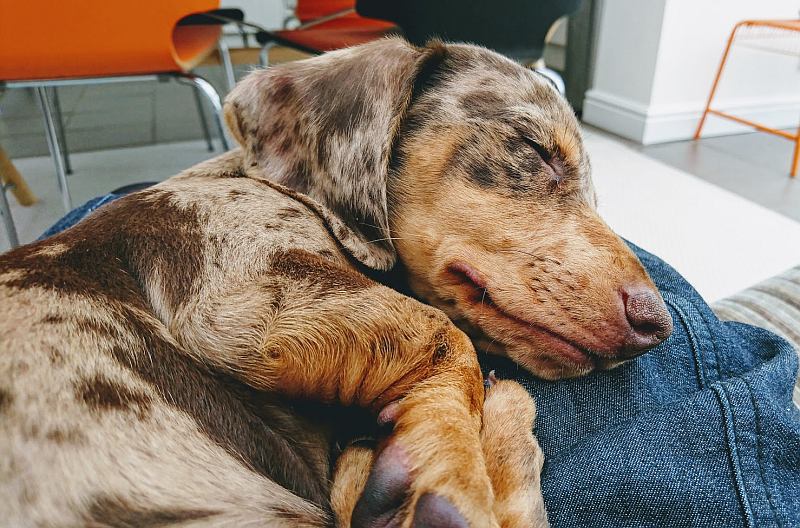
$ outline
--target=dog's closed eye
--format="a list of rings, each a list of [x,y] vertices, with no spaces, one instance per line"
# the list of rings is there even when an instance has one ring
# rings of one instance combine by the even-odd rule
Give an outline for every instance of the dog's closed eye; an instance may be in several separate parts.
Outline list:
[[[552,152],[540,144],[540,143],[526,135],[522,136],[523,141],[535,151],[543,161],[545,166],[549,169],[551,180],[557,185],[564,179],[564,169],[561,160]]]

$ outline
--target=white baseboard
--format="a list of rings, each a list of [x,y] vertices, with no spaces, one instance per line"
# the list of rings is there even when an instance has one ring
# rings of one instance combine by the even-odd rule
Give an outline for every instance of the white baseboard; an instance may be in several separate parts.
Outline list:
[[[689,139],[693,137],[704,107],[702,104],[685,104],[666,105],[651,107],[610,94],[590,89],[586,95],[583,110],[583,119],[586,123],[638,142],[644,145]],[[777,99],[743,99],[722,102],[717,108],[743,118],[774,128],[796,128],[800,120],[800,97],[794,96]],[[753,129],[710,114],[703,129],[703,137],[744,133]]]

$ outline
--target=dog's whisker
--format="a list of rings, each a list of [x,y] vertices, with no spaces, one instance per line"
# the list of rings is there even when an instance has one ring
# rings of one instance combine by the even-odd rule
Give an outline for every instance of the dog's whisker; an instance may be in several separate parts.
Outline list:
[[[402,240],[403,240],[403,237],[384,237],[386,238],[381,238],[367,241],[367,243],[373,243],[385,241]]]

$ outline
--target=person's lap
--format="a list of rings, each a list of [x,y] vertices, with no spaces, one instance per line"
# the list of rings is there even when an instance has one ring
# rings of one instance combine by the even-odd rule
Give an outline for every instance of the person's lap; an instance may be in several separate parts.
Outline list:
[[[660,259],[634,246],[635,251],[662,293],[675,321],[673,335],[656,349],[616,369],[578,379],[552,382],[537,379],[511,362],[500,357],[483,357],[485,371],[495,370],[498,377],[515,379],[524,385],[538,402],[537,436],[546,456],[541,483],[552,526],[617,528],[650,526],[703,527],[800,526],[800,413],[790,400],[797,371],[797,356],[789,344],[769,331],[738,323],[719,321],[699,295],[678,273]],[[45,237],[64,229],[121,194],[113,194],[93,200],[75,210],[45,233]]]

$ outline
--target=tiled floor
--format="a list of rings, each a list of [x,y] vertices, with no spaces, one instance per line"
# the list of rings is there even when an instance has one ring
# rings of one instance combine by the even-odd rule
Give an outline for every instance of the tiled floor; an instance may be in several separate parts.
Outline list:
[[[67,144],[71,152],[154,144],[203,138],[203,133],[191,87],[173,82],[138,82],[107,85],[71,86],[58,88]],[[34,91],[30,89],[7,89],[4,93],[0,92],[0,143],[12,158],[46,155],[48,151],[44,131],[43,122]],[[204,68],[197,72],[213,83],[223,96],[221,75],[217,68]],[[210,111],[206,109],[206,117],[210,119]]]
[[[800,177],[790,178],[789,173],[794,144],[786,139],[763,133],[744,134],[703,139],[697,142],[689,141],[670,143],[635,148],[645,155],[692,174],[697,177],[729,190],[745,198],[800,222]]]

